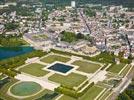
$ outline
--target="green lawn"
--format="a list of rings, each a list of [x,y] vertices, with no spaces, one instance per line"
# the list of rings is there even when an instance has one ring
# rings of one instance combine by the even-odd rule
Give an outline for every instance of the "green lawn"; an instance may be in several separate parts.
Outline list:
[[[3,74],[0,75],[0,80],[4,78],[6,76]]]
[[[64,95],[58,100],[76,100],[76,99],[66,95]]]
[[[47,35],[43,34],[39,34],[41,35],[34,35],[33,38],[38,39],[47,39],[48,38]]]
[[[111,91],[107,91],[101,98],[100,100],[104,100],[108,97],[106,96],[110,96],[108,95],[112,92]]]
[[[11,87],[10,92],[15,95],[18,96],[27,96],[35,94],[41,91],[42,89],[42,88],[38,83],[32,82],[21,82],[19,83],[18,83]]]
[[[19,80],[13,79],[11,81],[5,84],[3,84],[5,85],[1,87],[3,88],[0,88],[1,93],[0,91],[0,97],[4,100],[17,100],[17,99],[12,97],[8,95],[7,96],[7,92],[10,86],[17,82]]]
[[[77,61],[76,61],[71,64],[73,64],[81,67],[78,68],[79,72],[80,71],[88,73],[93,73],[98,70],[101,66],[98,64],[94,64],[89,62],[83,61],[79,61],[81,60]]]
[[[80,85],[81,83],[87,79],[87,77],[79,74],[73,73],[70,74],[66,76],[61,75],[57,74],[55,74],[49,77],[49,80],[56,82],[69,87],[73,87],[76,86],[76,87]]]
[[[43,70],[41,69],[45,67],[45,66],[40,64],[35,63],[28,65],[18,70],[23,72],[26,73],[39,77],[43,76],[49,73],[48,71]]]
[[[108,69],[108,71],[112,72],[113,73],[119,73],[126,64],[122,63],[118,64],[111,65]]]
[[[42,92],[42,96],[40,97],[37,98],[39,99],[32,99],[33,100],[55,100],[60,94],[54,92],[46,89]],[[36,96],[41,95],[41,93],[39,94]],[[30,99],[30,100],[31,100],[31,99]]]
[[[104,88],[99,87],[94,85],[95,86],[93,86],[90,88],[89,89],[83,96],[78,99],[80,100],[93,100],[102,92]],[[58,100],[78,100],[76,99],[66,95],[64,95]]]
[[[52,63],[56,61],[65,62],[69,61],[71,59],[69,58],[57,55],[50,55],[40,60],[46,63]]]
[[[128,65],[121,73],[120,75],[125,76],[127,74],[131,67],[131,65]]]
[[[78,40],[76,34],[75,33],[63,31],[61,34],[61,41],[70,42],[68,43],[74,42]]]
[[[2,98],[3,100],[19,100],[17,98],[12,97],[7,94],[7,92],[10,86],[17,82],[17,80],[13,79],[9,83],[6,84],[2,88],[0,88],[1,93],[0,93],[0,98]],[[41,92],[38,94],[34,96],[29,97],[22,100],[44,100],[44,99],[37,99],[45,96],[45,97],[47,96],[47,98],[53,95],[54,92],[46,89]],[[50,100],[54,100],[58,96],[54,97],[54,99],[50,99]],[[49,95],[49,96],[48,96]],[[46,99],[45,99],[46,100]]]
[[[94,100],[99,94],[100,93],[102,92],[104,88],[99,87],[94,85],[95,86],[93,86],[90,88],[89,89],[80,99],[81,100]]]

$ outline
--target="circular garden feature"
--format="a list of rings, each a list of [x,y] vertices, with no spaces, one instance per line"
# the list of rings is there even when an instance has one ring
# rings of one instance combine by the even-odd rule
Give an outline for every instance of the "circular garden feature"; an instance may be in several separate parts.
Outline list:
[[[13,95],[20,96],[26,96],[33,95],[39,92],[42,88],[38,83],[32,82],[21,82],[19,83],[18,83],[12,86],[10,90],[10,91]]]

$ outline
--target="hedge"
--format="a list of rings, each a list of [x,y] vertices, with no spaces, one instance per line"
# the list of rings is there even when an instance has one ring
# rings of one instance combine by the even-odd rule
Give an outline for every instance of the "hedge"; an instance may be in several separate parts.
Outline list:
[[[74,98],[78,98],[77,99],[83,95],[84,95],[84,93],[88,91],[88,89],[92,87],[94,84],[94,82],[90,83],[92,84],[88,84],[90,85],[86,87],[88,88],[86,88],[81,92],[71,89],[67,88],[61,86],[57,88],[55,88],[55,92],[61,93],[67,95],[68,95]]]
[[[74,90],[74,91],[76,90],[72,87],[67,86],[63,85],[60,86],[62,87],[70,90]]]
[[[87,81],[89,80],[85,81],[85,83],[80,86],[77,90],[80,90],[90,82]]]
[[[94,85],[94,82],[90,83],[92,84],[88,84],[90,85],[86,87],[83,91],[78,93],[79,97],[80,97],[85,94],[88,90],[90,88]]]

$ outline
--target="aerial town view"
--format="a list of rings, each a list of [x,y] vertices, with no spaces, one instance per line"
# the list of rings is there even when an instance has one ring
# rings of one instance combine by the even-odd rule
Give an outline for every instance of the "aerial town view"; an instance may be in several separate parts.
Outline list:
[[[0,0],[0,100],[134,100],[134,0]]]

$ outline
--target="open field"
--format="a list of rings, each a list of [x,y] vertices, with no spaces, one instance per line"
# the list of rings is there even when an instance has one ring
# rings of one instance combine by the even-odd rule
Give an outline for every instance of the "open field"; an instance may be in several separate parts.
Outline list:
[[[95,86],[93,86],[90,88],[89,89],[80,99],[81,100],[94,100],[99,94],[100,93],[102,92],[104,88],[99,87],[94,85]]]
[[[82,61],[78,60],[80,61],[76,61],[71,64],[73,64],[79,66],[78,70],[84,72],[89,73],[93,73],[98,70],[101,66],[99,64],[89,63],[91,62]]]
[[[57,55],[50,55],[40,60],[43,62],[48,63],[53,63],[55,61],[66,62],[70,60],[70,58],[65,57]]]
[[[122,63],[118,64],[111,65],[108,69],[108,71],[112,72],[113,73],[118,73],[123,69],[126,64]]]
[[[32,64],[31,64],[22,68],[19,69],[19,71],[21,71],[25,73],[26,73],[39,77],[43,76],[49,73],[48,71],[43,70],[41,69],[45,67],[45,66],[40,64],[34,63]]]
[[[72,87],[76,87],[80,85],[81,83],[87,79],[87,77],[79,74],[72,73],[66,76],[61,75],[57,74],[55,74],[49,77],[48,79],[55,82],[59,83],[65,86]]]

